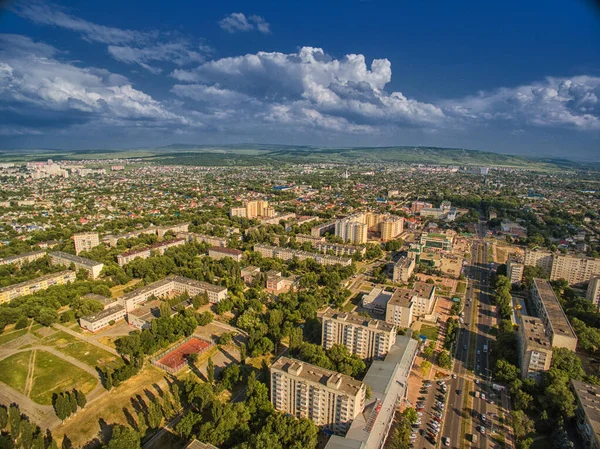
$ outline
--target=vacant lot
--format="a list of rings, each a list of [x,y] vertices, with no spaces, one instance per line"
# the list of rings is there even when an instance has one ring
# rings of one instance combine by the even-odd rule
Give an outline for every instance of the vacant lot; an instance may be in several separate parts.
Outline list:
[[[459,282],[458,283],[456,289],[456,293],[460,294],[464,294],[466,292],[466,288],[467,286],[465,282],[461,281]]]
[[[63,360],[45,351],[38,350],[35,359],[35,365],[33,373],[33,383],[30,398],[36,402],[43,405],[51,405],[52,394],[76,388],[86,394],[90,393],[95,387],[98,381],[94,376]]]
[[[31,351],[15,354],[0,361],[0,381],[8,385],[20,393],[24,393]]]
[[[434,326],[425,325],[423,324],[420,329],[419,334],[422,335],[426,336],[428,341],[437,341],[438,333],[438,328]]]
[[[0,335],[0,345],[4,344],[17,338],[27,333],[28,329],[27,328],[14,331]]]
[[[64,332],[60,331],[46,338],[40,343],[42,344],[53,347],[65,354],[77,359],[91,367],[108,365],[114,368],[123,364],[122,360],[114,355],[104,350]]]

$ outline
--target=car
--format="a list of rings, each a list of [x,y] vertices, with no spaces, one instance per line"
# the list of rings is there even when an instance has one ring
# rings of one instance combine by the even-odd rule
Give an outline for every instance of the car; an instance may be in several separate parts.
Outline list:
[[[468,347],[467,347],[466,343],[463,347],[463,351],[464,349],[466,351]]]
[[[478,356],[479,354],[480,356],[481,352],[478,348],[477,353]]]
[[[419,402],[420,401],[425,401],[426,399],[426,397],[424,396],[419,397],[417,398]]]
[[[485,423],[487,419],[485,414],[482,413],[481,416],[481,420]]]
[[[462,390],[461,389],[457,389],[456,392],[457,395],[461,395],[462,394]]]
[[[485,427],[481,426],[479,428],[479,432],[483,435],[485,435],[486,434]]]
[[[482,391],[481,395],[481,399],[485,400],[486,398],[485,392],[484,394]]]
[[[454,380],[455,379],[457,378],[457,375],[453,373],[451,376]]]
[[[436,383],[439,385],[440,385],[440,386],[445,384],[445,381],[444,380],[440,380]]]
[[[450,446],[450,438],[448,437],[444,437],[442,440],[445,446]]]

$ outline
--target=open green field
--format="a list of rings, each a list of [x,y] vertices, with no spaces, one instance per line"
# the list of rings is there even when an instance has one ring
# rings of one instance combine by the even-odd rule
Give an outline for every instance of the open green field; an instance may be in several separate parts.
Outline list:
[[[27,352],[18,353],[8,357],[0,361],[0,381],[8,385],[20,393],[24,393],[28,371],[29,362],[31,351],[25,351]]]
[[[94,376],[63,360],[45,351],[38,350],[35,359],[35,365],[33,373],[33,383],[30,398],[37,403],[44,405],[52,405],[52,394],[76,388],[85,394],[89,394],[95,387],[98,381]]]
[[[0,335],[0,345],[2,345],[11,341],[21,336],[26,334],[28,330],[27,328],[23,328],[25,329],[21,329],[4,334]]]
[[[434,326],[424,325],[422,325],[418,334],[426,336],[428,341],[436,341],[439,333],[438,328]]]
[[[45,345],[54,347],[59,351],[76,359],[92,367],[99,366],[110,366],[114,368],[123,364],[122,360],[116,356],[104,350],[86,342],[78,339],[71,335],[61,331],[59,331],[50,336],[45,338],[41,343]]]
[[[466,282],[462,281],[457,282],[456,293],[460,294],[464,294],[466,292],[466,288],[467,288]]]

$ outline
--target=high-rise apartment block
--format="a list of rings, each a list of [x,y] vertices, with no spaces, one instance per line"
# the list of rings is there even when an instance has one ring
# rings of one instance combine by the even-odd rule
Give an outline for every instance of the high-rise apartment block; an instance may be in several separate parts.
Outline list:
[[[88,251],[95,247],[99,245],[100,242],[98,233],[78,233],[73,235],[74,242],[76,255],[78,255],[82,252]]]
[[[533,280],[531,292],[531,303],[536,314],[544,324],[546,335],[550,341],[553,348],[560,347],[575,351],[577,344],[577,338],[574,331],[555,294],[550,284],[547,280],[537,278]]]
[[[247,201],[243,207],[236,207],[230,209],[230,216],[237,216],[244,217],[249,219],[260,218],[270,218],[275,216],[275,210],[271,207],[269,205],[268,201],[260,200],[253,200],[251,201]]]
[[[347,347],[351,353],[363,359],[371,360],[376,358],[381,359],[385,357],[396,340],[396,326],[380,320],[368,319],[357,314],[332,311],[328,310],[322,317],[322,344],[325,349],[329,349],[336,344],[340,344]]]
[[[540,382],[542,374],[550,369],[552,354],[552,344],[546,334],[545,326],[540,318],[528,316],[523,316],[519,325],[518,343],[520,356],[520,361],[521,375],[523,380],[530,378]]]
[[[341,238],[345,242],[349,242],[355,244],[362,244],[367,242],[367,232],[368,226],[362,219],[363,214],[359,214],[357,215],[344,218],[336,221],[335,228],[335,235]]]
[[[600,306],[600,277],[594,277],[589,282],[586,294],[586,299],[594,304],[598,309]]]
[[[508,258],[506,266],[507,268],[507,276],[512,284],[517,284],[522,280],[524,271],[524,266],[522,258],[515,254],[510,254]]]
[[[395,239],[403,232],[404,226],[404,218],[397,216],[387,216],[380,224],[381,241],[386,242]]]
[[[576,408],[575,418],[578,434],[582,440],[584,449],[600,449],[600,387],[596,385],[586,383],[572,379],[571,382],[571,390],[574,392]]]
[[[344,435],[355,418],[362,412],[366,398],[366,388],[365,384],[351,377],[294,359],[286,357],[280,357],[270,366],[271,386],[271,401],[275,409],[299,418],[306,418],[311,420],[317,425],[339,435]]]
[[[570,285],[577,284],[583,284],[596,276],[600,276],[600,258],[593,258],[582,255],[559,254],[555,254],[553,260],[551,272],[550,276],[550,280],[565,279]]]

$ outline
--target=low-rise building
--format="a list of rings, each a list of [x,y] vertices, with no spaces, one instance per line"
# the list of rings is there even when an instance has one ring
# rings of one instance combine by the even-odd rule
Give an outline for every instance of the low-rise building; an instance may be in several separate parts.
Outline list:
[[[151,327],[151,322],[155,319],[160,317],[160,306],[162,301],[157,299],[156,300],[152,300],[140,305],[135,309],[127,313],[127,322],[132,326],[141,330],[146,329]]]
[[[536,317],[522,316],[519,326],[519,338],[518,342],[520,357],[520,362],[521,376],[523,380],[530,378],[540,382],[542,374],[550,369],[552,354],[552,345],[546,333],[542,320]]]
[[[103,263],[67,253],[60,251],[49,253],[51,260],[52,265],[63,265],[69,268],[73,264],[78,271],[82,269],[87,271],[92,279],[98,278],[104,266]]]
[[[188,242],[205,243],[211,246],[218,247],[226,247],[227,241],[225,238],[223,238],[194,233],[192,232],[178,232],[176,235],[177,238],[182,238],[187,240]]]
[[[42,276],[38,278],[16,284],[10,285],[6,287],[0,288],[0,304],[8,302],[16,298],[32,294],[38,291],[44,290],[55,285],[63,285],[67,283],[75,281],[76,277],[76,273],[68,270]]]
[[[324,254],[329,254],[327,253],[333,252],[335,256],[351,256],[357,253],[363,256],[366,254],[366,247],[359,247],[351,245],[338,244],[326,242],[324,243],[320,243],[313,245],[314,249]]]
[[[577,344],[577,337],[550,284],[547,280],[534,278],[531,292],[531,303],[536,315],[541,319],[544,325],[547,336],[551,342],[553,348],[560,347],[575,351]]]
[[[254,251],[260,253],[263,257],[278,258],[285,260],[290,260],[295,257],[299,260],[313,259],[318,263],[322,265],[334,265],[338,264],[344,266],[350,266],[352,263],[352,259],[345,257],[332,256],[313,253],[305,251],[295,250],[288,248],[284,248],[260,244],[254,244]]]
[[[231,248],[219,247],[211,247],[208,251],[209,257],[219,260],[227,257],[231,258],[237,262],[241,262],[243,256],[243,252],[239,250]]]
[[[171,232],[176,235],[179,232],[188,232],[189,224],[191,223],[180,223],[182,224],[160,226],[156,228],[156,233],[159,239],[162,239],[167,232]]]
[[[423,232],[421,236],[420,241],[421,245],[426,248],[430,248],[437,249],[445,251],[452,251],[454,238],[450,235],[444,234],[436,234]]]
[[[321,237],[327,233],[330,232],[334,232],[335,230],[335,226],[336,222],[335,221],[331,221],[320,225],[313,226],[311,229],[311,235],[315,237]]]
[[[16,264],[16,265],[20,266],[25,263],[29,263],[44,257],[46,255],[46,251],[43,250],[39,250],[8,257],[0,260],[0,265]]]
[[[383,286],[376,286],[367,294],[363,296],[362,301],[362,307],[372,312],[384,315],[385,317],[387,305],[392,296],[394,292],[392,291],[386,291]]]
[[[365,384],[351,377],[294,359],[282,356],[275,361],[270,368],[271,382],[271,401],[275,409],[299,418],[306,418],[311,420],[317,425],[339,435],[344,435],[352,422],[362,412],[366,398],[366,388]]]
[[[588,384],[577,380],[571,379],[571,389],[575,395],[576,411],[575,416],[576,420],[577,432],[583,443],[584,449],[600,449],[600,387],[596,385]]]
[[[324,243],[326,242],[325,238],[321,236],[317,236],[300,234],[296,234],[294,237],[297,243],[298,243],[302,244],[307,242],[314,246],[317,244]]]
[[[247,266],[249,267],[242,268],[240,273],[241,277],[244,281],[247,284],[251,284],[261,272],[261,268],[254,266]]]
[[[387,354],[396,340],[396,327],[384,321],[366,318],[360,315],[353,313],[338,312],[328,309],[322,317],[322,345],[326,350],[337,344],[343,345],[353,354],[363,359],[369,360],[376,359],[383,359]]]
[[[109,307],[93,315],[86,316],[79,319],[80,326],[85,329],[91,332],[96,332],[125,318],[127,314],[124,306],[117,302],[115,302]]]
[[[393,274],[392,278],[393,282],[403,283],[407,283],[412,275],[416,266],[416,262],[414,258],[403,256],[394,264]]]

